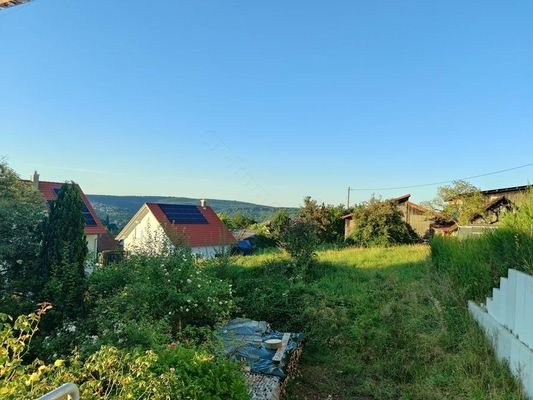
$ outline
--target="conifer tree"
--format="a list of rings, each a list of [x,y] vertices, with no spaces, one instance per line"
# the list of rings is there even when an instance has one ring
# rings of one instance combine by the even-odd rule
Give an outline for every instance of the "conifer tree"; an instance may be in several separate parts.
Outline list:
[[[73,182],[63,184],[55,201],[51,203],[48,217],[43,232],[42,255],[42,272],[45,276],[47,281],[45,292],[48,300],[54,305],[55,309],[67,317],[75,317],[84,311],[83,297],[86,287],[85,262],[88,251],[87,244],[84,233],[84,219],[81,211],[83,204],[78,186]]]

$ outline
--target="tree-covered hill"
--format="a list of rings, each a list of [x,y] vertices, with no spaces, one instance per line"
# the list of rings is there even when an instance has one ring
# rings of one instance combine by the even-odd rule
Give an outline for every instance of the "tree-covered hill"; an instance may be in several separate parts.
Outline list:
[[[116,224],[119,228],[123,227],[141,206],[147,202],[157,202],[175,204],[199,204],[199,199],[180,197],[150,196],[125,196],[103,195],[87,195],[90,201],[100,218],[105,219],[109,215],[109,221]],[[207,204],[213,208],[215,212],[230,215],[238,213],[248,216],[260,222],[267,220],[277,211],[281,209],[286,209],[290,214],[294,213],[298,210],[294,208],[281,208],[231,200],[227,200],[207,199]]]

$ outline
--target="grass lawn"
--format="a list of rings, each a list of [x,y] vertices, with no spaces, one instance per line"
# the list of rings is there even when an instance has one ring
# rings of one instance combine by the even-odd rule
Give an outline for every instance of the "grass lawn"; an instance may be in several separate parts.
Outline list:
[[[436,272],[432,267],[427,246],[418,245],[392,248],[324,250],[319,253],[319,260],[308,282],[290,282],[285,273],[288,258],[276,253],[238,258],[220,273],[233,280],[240,299],[240,309],[246,316],[271,322],[275,329],[305,332],[307,340],[301,362],[301,376],[290,384],[289,399],[522,399],[520,390],[504,366],[496,361],[480,330],[468,316],[464,302],[447,278]]]

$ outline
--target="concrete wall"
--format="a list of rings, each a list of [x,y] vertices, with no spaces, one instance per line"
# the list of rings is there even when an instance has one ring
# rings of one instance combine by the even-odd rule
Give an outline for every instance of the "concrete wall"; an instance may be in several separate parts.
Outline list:
[[[468,305],[470,313],[483,329],[495,349],[498,358],[507,362],[512,373],[520,380],[529,399],[533,399],[533,276],[514,270],[510,269],[507,277],[500,278],[500,287],[493,289],[492,297],[486,299],[486,306],[478,305],[471,301]]]

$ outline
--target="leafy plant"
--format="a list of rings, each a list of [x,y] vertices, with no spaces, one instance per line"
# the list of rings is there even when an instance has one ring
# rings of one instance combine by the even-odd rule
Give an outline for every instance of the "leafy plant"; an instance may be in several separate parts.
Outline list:
[[[298,279],[302,279],[308,275],[309,269],[315,260],[316,256],[316,250],[318,242],[315,226],[311,223],[305,222],[301,220],[290,221],[282,233],[281,240],[281,246],[290,256],[292,261],[292,265],[294,269],[294,277]]]
[[[192,350],[177,346],[163,350],[159,353],[152,351],[124,351],[111,346],[103,346],[83,361],[76,352],[67,360],[57,359],[51,365],[36,359],[28,365],[23,362],[23,357],[38,326],[40,318],[51,307],[45,304],[38,311],[27,316],[19,316],[13,324],[11,317],[4,314],[0,315],[0,394],[3,399],[37,398],[67,382],[78,384],[83,399],[156,399],[183,398],[199,400],[204,399],[220,399],[243,400],[248,398],[245,382],[236,365],[205,352]]]
[[[368,203],[358,206],[353,212],[352,222],[353,226],[348,240],[356,245],[365,247],[376,246],[385,246],[416,243],[419,239],[416,233],[409,224],[403,221],[401,212],[393,201],[383,201],[373,198]]]
[[[452,220],[461,225],[469,225],[475,217],[486,217],[485,200],[479,188],[465,181],[460,180],[452,183],[452,185],[444,186],[438,188],[438,196],[433,200],[425,203],[425,205],[434,210],[439,212],[446,220]]]
[[[39,272],[38,254],[40,250],[41,232],[41,225],[45,215],[44,203],[39,193],[27,182],[21,181],[15,172],[5,163],[0,161],[0,273],[2,277],[0,281],[0,304],[3,310],[18,314],[33,309],[37,300],[39,288],[43,285]]]
[[[189,249],[177,248],[171,256],[135,256],[97,271],[90,277],[88,296],[91,307],[91,317],[95,322],[97,335],[106,343],[110,343],[123,347],[140,345],[146,348],[163,342],[187,326],[211,326],[227,319],[234,308],[233,291],[230,284],[216,277],[211,271],[195,261]]]
[[[333,205],[319,204],[309,196],[304,198],[304,204],[299,213],[299,218],[303,221],[313,224],[315,228],[318,240],[322,243],[332,243],[341,242],[344,238],[344,221],[340,218],[349,211],[342,205],[334,206]]]

